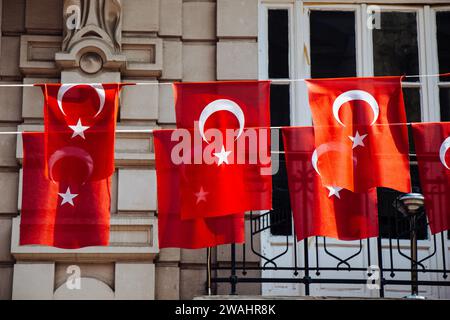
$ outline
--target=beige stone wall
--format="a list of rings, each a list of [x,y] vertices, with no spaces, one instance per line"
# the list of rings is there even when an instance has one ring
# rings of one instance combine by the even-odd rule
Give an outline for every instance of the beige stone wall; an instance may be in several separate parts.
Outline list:
[[[65,1],[61,0],[1,0],[0,83],[80,82],[132,81],[162,83],[177,81],[194,81],[242,79],[257,79],[258,54],[257,39],[257,0],[220,0],[216,1],[194,0],[122,0],[121,39],[121,51],[106,54],[103,69],[95,75],[85,74],[77,64],[76,48],[71,51],[62,51]],[[113,189],[111,246],[106,248],[91,248],[72,251],[47,248],[22,248],[17,243],[19,234],[21,146],[20,138],[13,135],[0,135],[0,299],[42,298],[51,299],[101,298],[106,299],[188,299],[205,293],[206,271],[206,250],[157,249],[156,194],[153,143],[147,134],[123,133],[118,135],[116,145],[116,170]],[[122,93],[119,129],[133,129],[168,127],[173,126],[175,121],[172,90],[170,84],[124,88]],[[34,88],[0,88],[0,131],[42,130],[43,118],[41,92]],[[81,268],[82,290],[69,290],[64,286],[68,276],[67,267],[74,264]],[[213,260],[220,265],[229,264],[230,246],[223,246],[213,251]],[[109,51],[108,42],[86,40],[80,46],[90,47],[101,55]],[[260,293],[260,288],[255,285],[243,285],[239,287],[239,293]],[[247,259],[250,265],[259,263],[247,246]],[[228,293],[229,285],[215,286],[218,293]]]

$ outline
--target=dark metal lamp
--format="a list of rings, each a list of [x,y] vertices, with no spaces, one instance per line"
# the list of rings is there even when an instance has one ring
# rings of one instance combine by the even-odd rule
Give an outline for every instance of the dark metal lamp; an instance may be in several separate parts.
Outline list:
[[[412,215],[415,215],[421,212],[422,212],[424,205],[424,197],[422,194],[418,193],[409,193],[400,196],[396,199],[395,204],[396,209],[400,212],[406,217],[408,217]]]
[[[417,228],[416,224],[419,214],[424,213],[424,196],[419,193],[410,193],[399,196],[394,202],[394,205],[397,210],[402,213],[405,217],[409,218],[410,223],[410,227],[411,267],[411,294],[405,297],[409,299],[425,299],[425,297],[419,295],[418,284],[417,285],[418,277],[417,263],[418,259],[417,238]]]

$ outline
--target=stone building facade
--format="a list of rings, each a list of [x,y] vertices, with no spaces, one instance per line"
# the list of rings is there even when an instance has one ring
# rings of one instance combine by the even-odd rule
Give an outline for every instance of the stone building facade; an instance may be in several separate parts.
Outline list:
[[[0,299],[187,299],[206,294],[206,250],[158,249],[155,160],[151,134],[131,130],[175,127],[175,119],[171,81],[188,81],[278,79],[271,85],[271,125],[312,125],[305,86],[289,79],[301,78],[450,73],[450,2],[446,0],[317,0],[313,1],[293,0],[0,0],[0,83],[26,84],[60,82],[148,82],[152,85],[124,87],[121,94],[115,157],[116,169],[113,179],[110,246],[68,250],[35,246],[19,246],[22,147],[20,134],[0,134]],[[450,78],[425,77],[403,82],[408,121],[450,121]],[[40,89],[31,87],[0,87],[0,132],[43,130],[43,100]],[[281,228],[272,228],[253,237],[252,244],[237,249],[238,262],[245,254],[247,268],[261,264],[255,252],[274,257],[278,255],[288,236],[294,244],[291,224]],[[237,294],[303,295],[306,291],[298,284],[256,284],[238,283]],[[321,284],[312,287],[312,295],[330,295],[377,296],[377,292],[368,290],[365,286],[337,286]],[[290,214],[286,176],[274,177],[274,212],[281,208]],[[305,243],[311,248],[324,247],[312,237],[289,248],[289,252],[280,258],[282,263],[298,265],[291,251],[303,252]],[[212,260],[216,266],[230,266],[231,253],[228,245],[213,249]],[[329,240],[333,249],[347,256],[358,250],[358,245]],[[419,255],[431,254],[436,247],[429,235],[419,240]],[[430,297],[450,297],[450,289],[428,286],[422,290]],[[392,198],[379,196],[379,216],[386,217],[386,211],[392,210]],[[271,278],[279,276],[272,270],[254,271],[248,268],[246,276]],[[446,232],[437,250],[450,259],[450,238]],[[406,296],[409,286],[386,288],[387,296]],[[213,293],[226,294],[230,292],[230,284],[213,285]],[[79,274],[82,289],[71,290],[66,284]],[[369,242],[375,247],[377,239],[370,239],[360,251],[376,260],[376,253],[367,251]],[[442,261],[435,257],[427,260],[427,268],[433,269]],[[410,262],[395,252],[400,267],[408,267]],[[333,259],[322,252],[313,259],[328,262]],[[251,242],[248,220],[246,228],[247,245]],[[216,272],[217,277],[229,276],[228,270]],[[380,232],[388,228],[380,218]],[[286,277],[299,276],[287,271],[281,274]],[[429,280],[437,280],[436,276],[423,275]]]
[[[99,82],[152,82],[156,85],[124,88],[121,95],[118,130],[173,127],[175,122],[172,89],[170,85],[157,85],[177,81],[197,81],[239,79],[257,79],[257,0],[233,1],[131,0],[73,0],[0,0],[1,13],[0,83]],[[22,247],[18,245],[19,234],[21,193],[21,138],[15,135],[0,135],[0,299],[56,299],[83,298],[122,299],[188,299],[205,293],[206,271],[206,250],[159,249],[157,243],[156,192],[153,145],[151,135],[139,133],[118,133],[116,145],[116,167],[113,190],[111,243],[110,247],[69,250],[41,247]],[[0,131],[43,130],[43,100],[39,89],[27,87],[0,88]],[[81,290],[69,290],[65,284],[72,271],[68,266],[77,265],[81,273]],[[228,249],[224,246],[213,253],[216,260],[225,261],[229,259]]]

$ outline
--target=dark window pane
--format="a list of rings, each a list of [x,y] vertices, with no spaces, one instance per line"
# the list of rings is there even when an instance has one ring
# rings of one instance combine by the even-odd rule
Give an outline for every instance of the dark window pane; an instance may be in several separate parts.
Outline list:
[[[374,74],[378,76],[389,75],[412,75],[419,74],[419,69],[418,46],[416,13],[410,12],[381,12],[381,29],[373,29],[373,45],[374,67]],[[408,81],[418,81],[418,78],[408,78]]]
[[[310,16],[310,33],[311,55],[311,78],[348,77],[356,76],[356,53],[355,30],[355,16],[354,12],[320,11],[311,11]]]
[[[292,235],[292,218],[288,185],[287,175],[284,154],[280,154],[279,161],[279,170],[277,174],[273,176],[273,196],[272,194],[273,209],[270,214],[271,230],[271,234],[276,235]]]
[[[408,122],[420,122],[421,120],[421,102],[420,89],[416,88],[403,88],[404,99],[406,111],[407,119]]]
[[[269,48],[268,46],[269,74],[269,78],[289,78],[289,35],[288,10],[268,10],[268,40]]]
[[[270,93],[271,123],[272,126],[290,126],[290,86],[287,84],[272,84]]]
[[[450,121],[450,88],[441,88],[440,91],[440,111],[441,121]]]
[[[421,122],[421,118],[420,89],[416,88],[403,88],[404,99],[407,118],[407,122]],[[415,153],[411,126],[408,126],[409,139],[410,151],[411,153]]]
[[[273,209],[270,214],[271,228],[271,233],[274,235],[291,235],[292,231],[291,211],[290,206],[288,186],[284,155],[280,153],[279,158],[279,170],[277,174],[272,177],[273,189]],[[290,126],[290,85],[282,85],[271,85],[271,126]],[[281,131],[278,130],[280,139],[279,142],[280,150],[284,150],[282,140]],[[275,159],[273,156],[273,165],[275,166]]]
[[[280,126],[290,126],[290,85],[271,85],[271,98],[270,96],[271,104],[270,106],[271,110],[271,126],[279,127]],[[281,130],[279,132],[279,142],[280,150],[284,150],[282,144]]]
[[[450,11],[445,12],[436,12],[437,34],[438,55],[439,59],[439,73],[450,73]],[[450,81],[449,77],[441,79],[443,81]]]
[[[396,198],[403,193],[387,188],[377,188],[378,198],[379,223],[380,231],[380,236],[384,238],[393,237],[391,238],[409,239],[410,235],[409,231],[410,231],[409,219],[396,210],[393,204]],[[428,239],[426,215],[422,215],[418,220],[417,224],[418,228],[418,240]],[[417,165],[410,165],[413,192],[421,192]]]

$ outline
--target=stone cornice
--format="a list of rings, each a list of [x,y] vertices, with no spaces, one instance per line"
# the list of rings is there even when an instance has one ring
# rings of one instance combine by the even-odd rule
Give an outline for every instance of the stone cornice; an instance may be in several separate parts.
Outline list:
[[[110,246],[100,247],[90,247],[79,249],[61,249],[52,247],[40,246],[23,246],[19,245],[20,231],[20,217],[13,218],[11,249],[11,253],[16,260],[25,261],[54,261],[61,262],[65,261],[78,262],[104,262],[127,261],[153,261],[159,251],[158,246],[157,219],[154,217],[139,217],[135,218],[111,217],[111,242]]]

